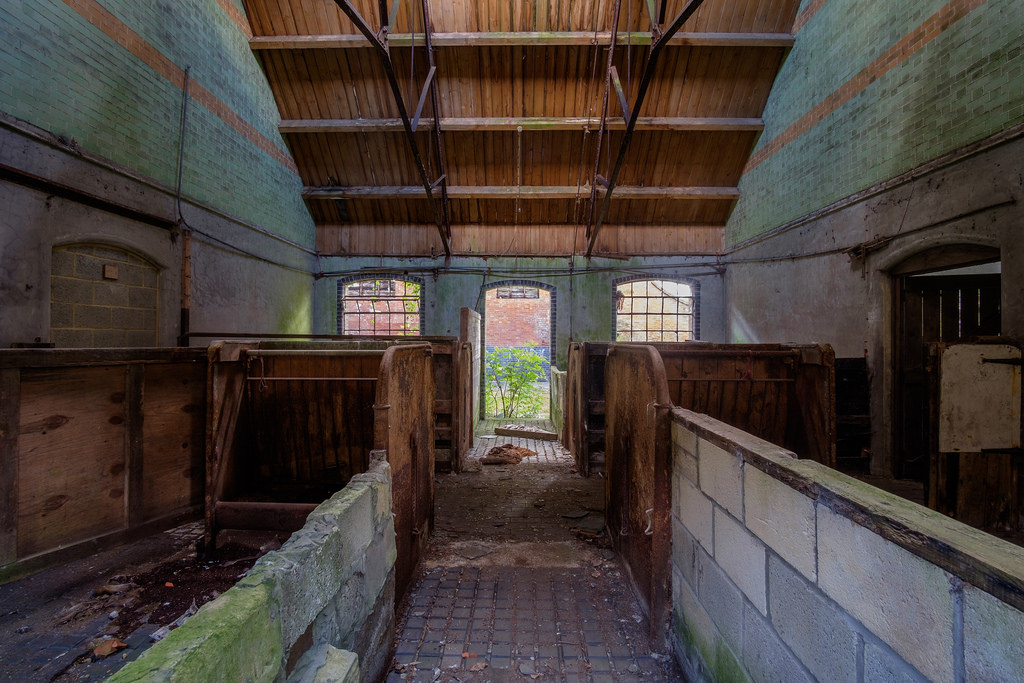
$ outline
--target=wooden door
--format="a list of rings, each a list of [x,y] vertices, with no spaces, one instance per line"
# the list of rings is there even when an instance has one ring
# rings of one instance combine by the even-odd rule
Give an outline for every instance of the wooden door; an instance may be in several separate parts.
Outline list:
[[[976,275],[904,275],[899,278],[899,313],[897,339],[897,398],[894,473],[897,478],[924,480],[927,471],[932,420],[929,404],[934,371],[928,352],[929,345],[935,343],[951,344],[983,336],[999,335],[1001,327],[1000,299],[1001,290],[999,273]]]

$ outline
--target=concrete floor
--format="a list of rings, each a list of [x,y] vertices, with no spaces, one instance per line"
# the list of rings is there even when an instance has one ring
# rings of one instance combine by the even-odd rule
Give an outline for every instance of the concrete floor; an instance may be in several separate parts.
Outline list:
[[[508,443],[538,452],[517,465],[469,467],[463,474],[439,476],[436,483],[435,531],[417,581],[399,609],[395,663],[388,682],[407,681],[677,681],[683,678],[666,651],[651,651],[644,614],[631,592],[623,569],[601,535],[604,481],[598,477],[586,479],[574,474],[572,457],[555,442],[479,435],[469,460],[476,461],[493,446]]]

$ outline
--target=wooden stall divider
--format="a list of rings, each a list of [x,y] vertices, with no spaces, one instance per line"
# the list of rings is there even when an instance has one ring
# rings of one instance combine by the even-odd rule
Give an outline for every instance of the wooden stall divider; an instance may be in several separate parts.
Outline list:
[[[694,342],[647,344],[660,353],[665,365],[671,399],[675,405],[708,415],[792,450],[802,457],[835,467],[835,435],[836,431],[834,351],[828,345],[787,345],[777,344],[729,345]],[[574,455],[578,469],[586,476],[603,464],[605,417],[604,369],[609,343],[588,342],[570,345],[566,383],[564,444]]]
[[[396,543],[396,594],[401,596],[407,589],[433,526],[435,422],[434,407],[434,372],[431,344],[392,346],[385,351],[381,364],[374,408],[374,448],[387,451],[387,458],[392,470]]]
[[[606,526],[614,548],[623,559],[629,575],[647,613],[652,642],[659,642],[668,631],[671,602],[671,407],[665,369],[661,356],[649,345],[610,345],[605,366]]]
[[[188,521],[201,513],[202,497],[206,375],[205,350],[184,348],[144,349],[17,349],[0,351],[0,548],[0,581],[6,581]]]
[[[291,532],[301,527],[308,512],[347,483],[352,476],[367,470],[373,443],[373,405],[384,349],[360,349],[346,343],[269,342],[218,342],[210,345],[210,387],[205,544],[211,551],[216,545],[218,532],[225,528]]]

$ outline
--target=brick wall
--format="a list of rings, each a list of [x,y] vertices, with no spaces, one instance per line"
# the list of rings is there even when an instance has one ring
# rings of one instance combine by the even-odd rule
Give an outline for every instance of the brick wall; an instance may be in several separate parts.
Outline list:
[[[51,341],[60,348],[131,347],[157,346],[158,272],[154,266],[128,252],[105,246],[78,245],[53,248],[51,272]]]
[[[497,299],[497,289],[488,289],[486,295],[485,323],[487,347],[512,347],[521,348],[548,347],[550,343],[551,326],[550,315],[551,293],[545,290],[539,290],[539,297],[535,299]]]
[[[1019,636],[1024,626],[1024,550],[811,461],[799,460],[791,453],[706,416],[676,408],[672,416],[672,600],[674,645],[682,666],[695,680],[888,681],[1017,680],[1024,669],[1024,647]]]
[[[916,0],[900,3],[879,0],[848,0],[810,4],[799,19],[796,43],[779,74],[764,114],[765,130],[740,183],[741,197],[727,227],[726,243],[733,244],[755,236],[1024,121],[1024,54],[1024,14],[1015,0]]]
[[[143,2],[127,0],[44,0],[0,4],[0,110],[67,139],[69,145],[100,155],[171,188],[175,187],[185,68],[191,66],[182,191],[186,196],[305,244],[313,245],[313,225],[299,194],[301,183],[285,144],[277,130],[280,115],[261,69],[250,49],[236,11],[231,13],[216,3],[195,0]]]

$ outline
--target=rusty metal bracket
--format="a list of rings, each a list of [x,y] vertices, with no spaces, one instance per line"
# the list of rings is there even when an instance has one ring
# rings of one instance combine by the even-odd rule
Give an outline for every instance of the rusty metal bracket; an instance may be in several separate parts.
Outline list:
[[[396,105],[403,123],[409,145],[425,192],[427,196],[447,259],[451,257],[450,228],[446,230],[442,214],[431,188],[431,183],[427,176],[423,160],[420,154],[413,127],[401,93],[401,87],[398,81],[386,42],[382,41],[348,0],[334,0],[335,4],[346,14],[377,52],[388,79]],[[387,15],[386,1],[380,0],[381,22]]]
[[[620,144],[616,160],[609,177],[608,187],[595,220],[588,227],[587,233],[589,240],[586,255],[588,259],[592,254],[601,226],[609,208],[612,195],[628,149],[629,143],[631,139],[661,52],[686,21],[698,10],[704,0],[689,0],[669,26],[659,35],[653,35],[652,43],[639,86],[636,99],[632,108],[632,114],[627,121],[626,131]],[[591,196],[596,199],[596,191]]]

